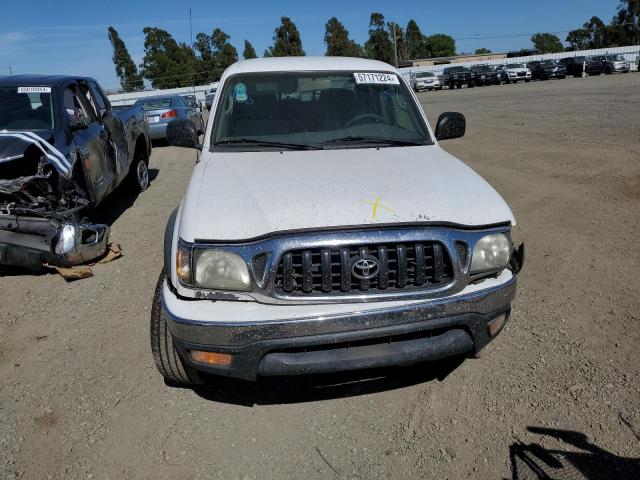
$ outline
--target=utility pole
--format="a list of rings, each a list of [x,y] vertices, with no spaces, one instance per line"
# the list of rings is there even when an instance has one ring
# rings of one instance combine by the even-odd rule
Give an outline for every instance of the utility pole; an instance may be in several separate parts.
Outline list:
[[[398,60],[397,43],[396,24],[395,22],[392,23],[393,29],[394,51],[394,57],[395,67],[398,68]]]
[[[11,65],[9,65],[9,68],[10,76],[13,76],[12,69]]]

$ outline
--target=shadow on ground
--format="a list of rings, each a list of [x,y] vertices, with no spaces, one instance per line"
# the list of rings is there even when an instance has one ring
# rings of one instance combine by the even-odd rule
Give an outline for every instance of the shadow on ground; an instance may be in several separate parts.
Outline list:
[[[436,380],[442,381],[464,361],[463,357],[449,359],[434,363],[423,363],[411,366],[319,375],[259,378],[257,382],[252,382],[222,377],[208,377],[205,385],[194,387],[193,391],[199,396],[210,401],[244,406],[285,404],[320,401],[329,399],[344,398],[380,392]]]
[[[96,208],[92,221],[109,225],[110,226],[127,210],[132,206],[139,195],[144,195],[144,192],[138,194],[131,191],[131,188],[124,182]],[[149,183],[153,182],[158,175],[159,171],[157,168],[149,168]]]
[[[586,435],[577,431],[552,429],[535,427],[527,427],[530,432],[556,439],[563,442],[569,449],[548,449],[536,443],[528,444],[517,442],[511,445],[510,452],[512,467],[512,480],[635,480],[640,479],[640,459],[621,457],[605,450],[590,442]]]

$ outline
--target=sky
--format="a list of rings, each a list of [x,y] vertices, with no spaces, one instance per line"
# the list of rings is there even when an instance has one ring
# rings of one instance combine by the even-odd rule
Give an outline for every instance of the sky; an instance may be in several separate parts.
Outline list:
[[[386,19],[404,26],[411,17],[416,21],[424,34],[444,33],[456,38],[457,52],[472,52],[482,47],[501,52],[531,47],[530,35],[537,32],[556,32],[563,41],[567,31],[579,27],[595,14],[608,23],[614,15],[620,0],[491,0],[485,3],[474,0],[435,1],[429,0],[362,1],[328,0],[209,1],[201,0],[165,1],[115,0],[101,1],[32,0],[28,1],[0,0],[0,75],[24,73],[69,74],[95,77],[108,89],[116,89],[119,85],[112,61],[112,48],[107,36],[107,26],[113,26],[118,30],[135,62],[139,65],[144,55],[143,27],[150,26],[166,29],[179,42],[190,43],[189,8],[192,12],[193,35],[199,32],[209,33],[218,26],[231,36],[230,40],[241,56],[245,38],[252,43],[259,55],[271,44],[274,30],[279,24],[281,16],[290,16],[300,31],[304,50],[309,55],[324,55],[324,25],[331,16],[336,16],[349,31],[351,37],[361,44],[366,41],[370,14],[374,11],[382,12]]]

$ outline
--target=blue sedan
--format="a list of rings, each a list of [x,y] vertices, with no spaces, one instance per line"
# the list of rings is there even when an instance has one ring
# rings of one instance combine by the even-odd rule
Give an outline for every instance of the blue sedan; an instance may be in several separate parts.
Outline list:
[[[149,126],[150,138],[153,140],[166,139],[166,129],[169,122],[180,119],[192,121],[199,135],[204,132],[204,123],[201,112],[197,108],[190,106],[186,100],[178,95],[167,95],[163,96],[142,98],[136,101],[136,105],[140,105],[144,109]]]

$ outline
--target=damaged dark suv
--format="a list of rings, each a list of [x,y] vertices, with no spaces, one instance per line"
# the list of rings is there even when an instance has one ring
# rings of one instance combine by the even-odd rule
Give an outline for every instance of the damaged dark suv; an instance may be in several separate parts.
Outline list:
[[[21,267],[36,271],[44,264],[70,266],[88,261],[103,254],[106,250],[109,232],[108,226],[91,222],[92,210],[126,180],[134,190],[144,191],[149,183],[148,164],[151,148],[144,112],[138,106],[114,111],[103,91],[94,79],[81,77],[20,75],[0,78],[0,267]]]

